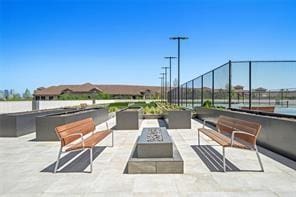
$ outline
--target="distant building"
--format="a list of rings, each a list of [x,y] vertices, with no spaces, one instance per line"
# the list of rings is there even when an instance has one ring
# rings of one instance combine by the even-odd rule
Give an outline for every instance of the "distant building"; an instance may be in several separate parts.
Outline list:
[[[4,100],[5,98],[4,91],[0,90],[0,100]]]
[[[238,85],[237,85],[233,87],[234,91],[237,92],[243,92],[244,90],[244,86]]]
[[[4,97],[7,99],[9,96],[10,95],[9,90],[5,89],[7,90],[4,90]]]
[[[11,89],[10,92],[10,96],[13,96],[17,94],[17,92],[13,89]]]
[[[124,85],[96,85],[89,83],[78,85],[67,85],[51,86],[47,88],[43,87],[38,88],[35,90],[33,95],[35,100],[58,100],[61,95],[66,94],[90,94],[89,99],[91,99],[91,95],[95,93],[102,93],[110,95],[114,99],[127,98],[125,99],[150,98],[158,98],[160,93],[160,87],[156,86]]]
[[[258,92],[266,92],[268,90],[262,87],[258,87],[260,88],[256,88],[255,91]]]

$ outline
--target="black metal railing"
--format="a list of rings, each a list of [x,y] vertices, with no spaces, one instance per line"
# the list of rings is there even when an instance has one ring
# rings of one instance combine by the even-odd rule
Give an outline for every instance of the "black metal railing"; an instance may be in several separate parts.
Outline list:
[[[279,113],[291,115],[296,115],[296,88],[292,88],[296,86],[296,61],[230,61],[216,68],[181,85],[180,90],[180,103],[183,107],[192,108],[202,106],[205,101],[210,102],[212,106],[248,110],[258,110],[260,107],[264,110],[272,110],[276,113]],[[174,88],[168,93],[172,104],[178,104],[178,89]]]

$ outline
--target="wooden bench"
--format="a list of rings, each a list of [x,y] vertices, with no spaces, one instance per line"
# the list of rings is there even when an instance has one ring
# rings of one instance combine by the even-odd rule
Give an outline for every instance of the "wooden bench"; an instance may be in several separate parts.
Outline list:
[[[205,128],[206,122],[204,120],[203,127],[198,129],[198,145],[200,145],[200,132],[201,132],[222,146],[223,158],[223,168],[224,172],[226,171],[225,160],[225,147],[232,147],[244,149],[255,150],[262,171],[264,171],[263,167],[258,150],[256,145],[256,141],[259,134],[261,130],[261,126],[259,123],[251,122],[224,116],[219,116],[218,120],[216,125],[218,132],[212,129]]]
[[[55,166],[54,173],[58,170],[59,165],[59,161],[62,153],[73,151],[79,151],[89,149],[90,153],[90,172],[92,172],[92,159],[93,153],[92,149],[101,141],[111,133],[112,133],[112,148],[114,141],[113,130],[108,129],[108,123],[106,122],[107,129],[99,132],[95,132],[96,126],[92,118],[85,119],[74,122],[59,126],[55,128],[56,133],[61,143],[60,149],[58,155],[57,161]]]

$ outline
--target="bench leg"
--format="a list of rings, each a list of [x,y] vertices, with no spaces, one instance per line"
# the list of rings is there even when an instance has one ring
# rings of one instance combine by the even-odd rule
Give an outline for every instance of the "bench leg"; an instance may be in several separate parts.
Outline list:
[[[198,129],[198,146],[200,146],[200,131]]]
[[[112,146],[111,147],[115,146],[114,145],[114,131],[112,129]]]
[[[93,165],[93,149],[92,148],[89,149],[90,151],[89,150],[90,154],[90,171],[92,174],[93,167],[92,163]]]
[[[264,170],[262,162],[258,151],[257,146],[255,147],[256,151],[256,153],[261,169],[261,171],[264,172]]]
[[[62,151],[62,147],[61,146],[58,154],[58,156],[55,166],[54,172],[55,174],[58,169],[59,163],[59,162]]]
[[[225,159],[225,147],[222,147],[223,157],[223,171],[226,172],[226,168]]]

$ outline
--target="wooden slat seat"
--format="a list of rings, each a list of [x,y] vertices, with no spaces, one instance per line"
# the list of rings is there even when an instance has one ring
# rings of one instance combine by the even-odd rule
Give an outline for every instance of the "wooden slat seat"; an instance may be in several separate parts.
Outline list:
[[[226,147],[235,147],[245,149],[250,149],[250,147],[246,145],[235,140],[234,140],[232,145],[231,143],[231,138],[228,137],[222,134],[210,129],[202,128],[199,130],[206,135],[220,145]]]
[[[58,168],[60,157],[63,152],[76,151],[80,150],[89,149],[90,151],[90,169],[92,172],[92,149],[100,142],[104,139],[111,133],[112,133],[112,147],[114,139],[113,136],[113,131],[108,128],[108,125],[106,121],[106,125],[107,129],[102,131],[96,132],[95,133],[96,126],[92,118],[89,118],[81,120],[77,121],[56,127],[55,129],[57,135],[60,140],[61,144],[59,153],[54,172],[56,172]]]
[[[218,131],[211,129],[205,127],[206,121],[204,121],[203,127],[198,129],[198,145],[200,145],[200,132],[201,132],[210,138],[223,147],[223,165],[224,171],[226,171],[225,164],[225,147],[233,147],[242,149],[246,149],[255,150],[260,164],[261,169],[263,172],[263,166],[257,149],[256,142],[258,136],[261,130],[261,125],[258,123],[247,121],[229,117],[224,116],[220,116],[216,125]]]
[[[106,131],[102,131],[94,133],[91,137],[86,138],[84,141],[84,143],[81,141],[70,146],[65,149],[65,151],[71,151],[79,149],[88,148],[92,148],[101,141],[112,132],[109,130],[104,130]]]

